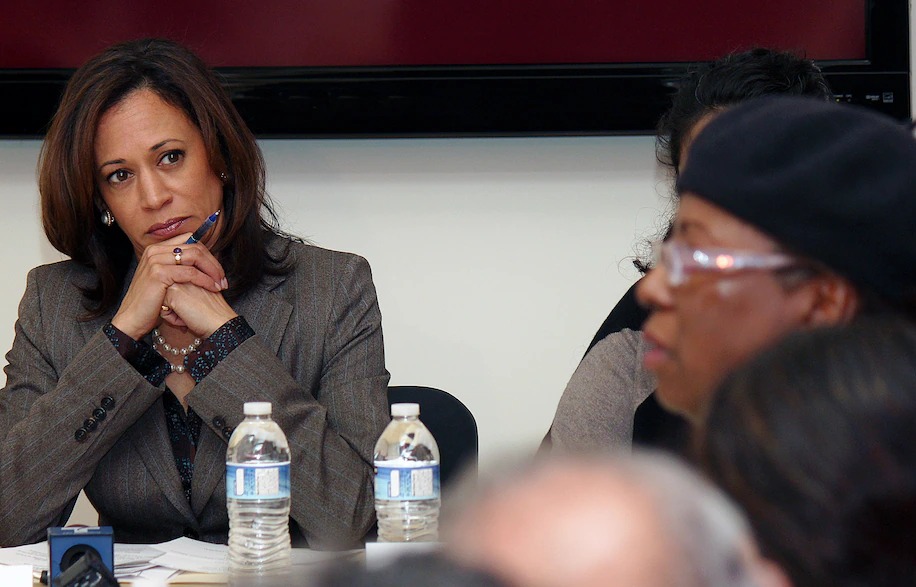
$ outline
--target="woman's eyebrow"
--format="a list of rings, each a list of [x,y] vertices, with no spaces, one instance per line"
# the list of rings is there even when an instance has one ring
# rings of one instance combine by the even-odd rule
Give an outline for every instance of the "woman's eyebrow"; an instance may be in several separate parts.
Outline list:
[[[117,159],[108,161],[99,165],[98,170],[100,171],[105,167],[109,165],[117,164],[121,164],[125,162],[125,161],[122,157],[121,159]]]
[[[169,138],[155,144],[149,148],[149,151],[152,152],[157,150],[171,142],[183,142],[179,139],[175,138]],[[99,172],[106,166],[114,164],[122,164],[126,161],[122,158],[111,160],[101,164],[98,167]]]
[[[182,142],[178,139],[174,138],[168,138],[150,147],[148,151],[155,151],[162,147],[170,142]]]
[[[709,235],[709,230],[706,225],[698,221],[690,219],[675,219],[673,233],[696,232],[701,232]]]

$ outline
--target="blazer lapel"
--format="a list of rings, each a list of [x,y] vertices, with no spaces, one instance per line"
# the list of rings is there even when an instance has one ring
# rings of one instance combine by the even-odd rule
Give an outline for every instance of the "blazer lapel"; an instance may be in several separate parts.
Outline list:
[[[199,516],[210,499],[219,483],[225,476],[225,459],[228,442],[221,438],[207,426],[203,424],[194,463],[192,482],[192,493],[191,504],[194,515]]]
[[[244,317],[255,332],[269,348],[279,355],[280,346],[289,323],[293,307],[272,290],[280,283],[272,284],[268,281],[268,287],[260,286],[233,306],[236,312]],[[228,442],[204,425],[201,430],[200,442],[196,453],[192,481],[192,507],[195,515],[199,515],[207,504],[220,481],[225,479],[225,461]]]
[[[293,309],[291,305],[285,301],[276,289],[284,281],[272,276],[271,280],[260,286],[249,295],[237,303],[235,309],[240,315],[244,316],[249,324],[271,350],[278,354],[282,340],[288,326]]]
[[[196,520],[186,497],[174,459],[174,454],[169,440],[162,399],[160,397],[127,432],[133,444],[137,449],[145,465],[159,486],[163,493],[172,504],[187,520],[189,524],[194,524]]]

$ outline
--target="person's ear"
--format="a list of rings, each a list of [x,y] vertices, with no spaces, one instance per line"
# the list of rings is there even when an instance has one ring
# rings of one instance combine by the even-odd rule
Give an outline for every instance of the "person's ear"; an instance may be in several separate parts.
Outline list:
[[[831,273],[823,273],[812,278],[806,286],[811,294],[810,303],[804,322],[808,327],[818,327],[839,324],[845,324],[851,321],[859,310],[860,304],[860,296],[855,286],[848,280],[838,275]]]

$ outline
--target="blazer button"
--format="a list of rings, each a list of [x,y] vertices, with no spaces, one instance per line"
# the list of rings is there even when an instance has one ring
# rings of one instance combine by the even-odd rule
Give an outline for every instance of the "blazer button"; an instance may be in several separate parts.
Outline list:
[[[85,420],[83,424],[83,428],[90,432],[94,431],[97,427],[97,422],[94,418],[90,418]]]
[[[74,437],[77,442],[83,442],[87,438],[88,434],[85,428],[81,427],[75,431]]]
[[[234,430],[231,426],[227,426],[222,429],[222,433],[224,437],[227,441],[230,439],[232,434]]]
[[[94,410],[92,414],[96,421],[101,421],[107,417],[107,413],[106,409],[99,407]]]
[[[214,426],[215,427],[219,429],[223,429],[226,425],[224,418],[220,416],[217,416],[213,418],[212,422]]]
[[[115,407],[116,403],[114,399],[109,396],[105,396],[101,401],[101,407],[109,411]]]

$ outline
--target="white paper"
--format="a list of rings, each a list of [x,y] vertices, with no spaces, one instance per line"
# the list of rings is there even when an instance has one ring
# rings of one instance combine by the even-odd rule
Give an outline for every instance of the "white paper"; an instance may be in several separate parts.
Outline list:
[[[41,543],[27,545],[16,547],[0,548],[0,565],[32,565],[39,571],[48,570],[49,558],[49,552],[47,542],[39,542]]]
[[[173,552],[168,552],[152,560],[151,562],[160,566],[183,571],[198,573],[220,573],[224,574],[228,572],[228,556],[218,557],[209,556],[203,557]]]
[[[139,544],[126,544],[116,543],[114,546],[114,565],[118,568],[135,564],[146,563],[161,554],[161,552],[151,547],[151,545]]]
[[[161,569],[162,567],[149,563],[144,564],[133,565],[121,567],[117,567],[115,571],[115,575],[117,579],[127,578],[139,575],[144,572],[153,569]]]
[[[33,583],[33,569],[31,565],[15,565],[11,566],[0,566],[0,585],[7,587],[32,587]]]
[[[147,545],[151,548],[163,553],[176,553],[213,558],[224,557],[228,556],[228,546],[223,544],[215,544],[191,539],[186,537],[182,537],[166,542],[157,544]]]
[[[163,553],[150,562],[161,566],[184,571],[199,573],[228,573],[228,545],[213,544],[182,537],[168,542],[150,546]]]
[[[121,581],[127,580],[131,582],[132,587],[136,587],[146,585],[165,585],[171,578],[180,574],[180,571],[161,567],[154,567],[134,574],[124,576],[116,575],[116,580]]]

